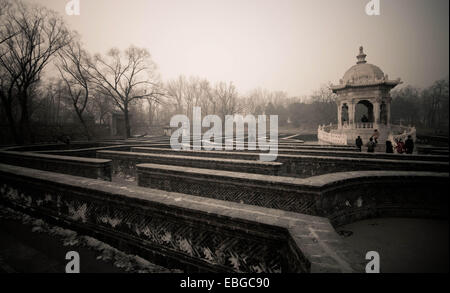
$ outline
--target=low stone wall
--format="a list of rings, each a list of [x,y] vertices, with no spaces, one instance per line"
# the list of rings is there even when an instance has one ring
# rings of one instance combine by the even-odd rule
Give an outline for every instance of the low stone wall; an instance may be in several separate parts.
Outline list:
[[[21,152],[0,151],[0,163],[36,169],[40,170],[49,171],[83,177],[111,181],[112,177],[112,164],[111,160],[101,159],[79,158],[41,154]]]
[[[20,146],[13,146],[2,149],[4,150],[22,152],[50,151],[63,151],[80,149],[93,148],[109,146],[114,145],[119,145],[123,143],[117,142],[80,142],[76,141],[69,144],[58,143],[48,144],[49,143],[43,144],[39,144]]]
[[[113,183],[0,164],[0,201],[14,208],[39,216],[63,226],[97,238],[113,245],[122,250],[142,256],[157,264],[170,268],[180,268],[188,272],[296,272],[361,272],[363,268],[359,265],[362,261],[344,244],[327,219],[253,206],[239,204],[132,186],[124,187]]]
[[[374,171],[378,170],[399,171],[418,171],[449,172],[449,162],[443,162],[416,161],[406,160],[396,160],[378,159],[362,158],[340,157],[318,156],[294,155],[278,155],[277,161],[283,163],[282,174],[304,178],[331,173],[353,171]]]
[[[417,146],[417,150],[419,154],[436,154],[436,152],[439,153],[444,154],[448,156],[449,147],[445,147],[429,146]]]
[[[277,162],[283,163],[279,175],[305,178],[330,173],[351,171],[382,170],[417,171],[448,172],[449,168],[448,162],[419,161],[407,160],[392,160],[372,158],[359,158],[331,156],[325,156],[322,152],[322,156],[294,155],[279,154],[277,157]],[[240,160],[259,160],[260,156],[257,152],[236,152],[214,151],[192,151],[186,150],[175,151],[170,149],[156,148],[144,148],[134,147],[131,151],[142,153],[169,154],[178,154],[186,156],[225,158]]]
[[[355,151],[358,149],[354,146],[341,146],[335,145],[303,144],[299,144],[285,143],[279,142],[278,144],[278,148],[282,149],[303,150],[316,150],[329,151],[327,150],[336,151]],[[150,146],[148,147],[165,148],[171,148],[171,145],[168,143],[146,143]],[[246,144],[245,143],[245,148],[247,148]],[[213,143],[210,145],[214,145]],[[235,148],[235,143],[234,146]]]
[[[41,151],[34,152],[37,153],[67,156],[79,157],[92,158],[96,158],[97,156],[97,151],[109,150],[112,151],[130,151],[132,147],[141,146],[143,145],[118,145],[120,146],[115,146],[97,147],[80,149],[66,150],[61,150]]]
[[[350,151],[338,151],[306,150],[278,149],[278,154],[289,155],[304,155],[315,156],[338,157],[365,158],[374,159],[400,160],[440,162],[448,162],[449,157],[444,155],[422,155],[373,153]],[[241,158],[246,157],[246,160],[258,160],[259,156],[254,155],[262,152],[256,151],[205,151],[183,150],[179,150],[179,151],[166,148],[148,147],[141,147],[143,146],[136,147],[134,146],[130,148],[132,152],[149,153],[171,154],[190,155],[196,155],[210,157],[228,157],[232,158],[234,156]]]
[[[330,157],[341,157],[364,158],[376,159],[399,160],[422,161],[434,161],[449,162],[449,155],[440,155],[406,154],[400,154],[378,153],[373,153],[354,151],[342,151],[344,150],[337,151],[329,150],[325,151],[321,150],[302,150],[282,149],[278,149],[278,154],[297,155],[327,156]]]
[[[125,152],[103,151],[97,152],[97,157],[99,158],[112,160],[113,169],[113,173],[119,175],[124,174],[132,176],[136,176],[136,164],[144,163],[161,164],[210,169],[262,174],[277,175],[283,164],[276,162],[262,162],[245,160],[227,159],[201,157],[185,156],[141,153]]]
[[[307,179],[239,173],[150,164],[137,165],[139,186],[154,188],[174,192],[182,192],[188,194],[253,205],[318,216],[327,217],[337,226],[372,217],[417,217],[448,218],[448,173],[418,172],[365,171],[357,172],[345,172],[313,177]]]
[[[237,160],[251,160],[256,161],[260,159],[259,152],[255,151],[210,151],[178,150],[174,150],[167,148],[143,147],[132,147],[130,152],[139,153],[159,154],[172,155],[191,156],[213,158],[225,158]]]

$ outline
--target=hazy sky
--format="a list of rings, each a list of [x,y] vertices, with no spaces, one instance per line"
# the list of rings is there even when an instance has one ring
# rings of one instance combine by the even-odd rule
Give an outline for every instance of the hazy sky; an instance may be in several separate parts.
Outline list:
[[[181,74],[203,77],[213,82],[220,81],[233,82],[242,94],[256,87],[286,91],[292,96],[306,95],[329,81],[337,83],[347,69],[355,63],[359,45],[364,46],[368,62],[378,65],[391,78],[401,77],[406,84],[422,87],[428,86],[435,80],[449,76],[449,0],[381,0],[381,16],[366,16],[365,7],[369,0],[81,0],[81,16],[66,16],[65,11],[67,0],[25,0],[39,3],[63,14],[69,26],[81,34],[85,46],[91,53],[104,53],[111,47],[126,48],[131,44],[148,48],[164,80],[174,78]]]

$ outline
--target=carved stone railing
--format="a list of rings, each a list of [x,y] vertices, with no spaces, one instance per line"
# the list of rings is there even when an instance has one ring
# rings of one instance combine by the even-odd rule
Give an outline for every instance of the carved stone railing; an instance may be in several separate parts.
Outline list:
[[[352,127],[352,125],[348,122],[343,122],[342,124],[342,128],[345,129],[351,129]]]
[[[322,142],[338,145],[347,145],[347,136],[346,134],[342,134],[329,132],[326,130],[330,129],[331,131],[331,126],[324,126],[320,125],[318,129],[318,140]]]
[[[404,130],[403,131],[403,132],[399,134],[391,133],[389,134],[388,139],[389,140],[394,143],[397,141],[401,140],[400,139],[404,142],[408,137],[409,136],[411,136],[414,141],[416,141],[416,128],[414,127],[410,127],[396,126]]]
[[[363,123],[355,123],[355,128],[358,129],[373,129],[374,127],[374,123],[372,122],[367,122]]]

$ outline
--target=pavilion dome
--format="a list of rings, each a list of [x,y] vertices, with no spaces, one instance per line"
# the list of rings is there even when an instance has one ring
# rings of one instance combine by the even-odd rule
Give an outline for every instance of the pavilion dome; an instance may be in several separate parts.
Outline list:
[[[360,53],[357,57],[358,61],[357,64],[348,69],[344,75],[342,80],[344,84],[362,84],[384,80],[385,76],[382,70],[377,66],[366,62],[365,57],[367,56],[363,51],[363,47],[360,47]]]

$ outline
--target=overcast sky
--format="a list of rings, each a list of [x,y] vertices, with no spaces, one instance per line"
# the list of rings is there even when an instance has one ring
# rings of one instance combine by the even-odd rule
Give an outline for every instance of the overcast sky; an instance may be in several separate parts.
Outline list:
[[[449,76],[449,0],[381,0],[381,16],[366,16],[365,7],[369,0],[81,0],[81,16],[66,16],[65,11],[67,0],[25,0],[29,2],[37,2],[62,14],[71,28],[79,32],[86,48],[92,53],[104,53],[111,47],[126,48],[131,44],[148,48],[164,80],[174,78],[181,74],[203,77],[213,82],[220,81],[233,82],[241,93],[260,87],[265,89],[286,91],[292,96],[307,95],[329,81],[337,83],[347,69],[355,63],[359,45],[363,45],[369,62],[377,65],[392,78],[401,77],[405,83],[420,87],[431,85],[432,81]]]

